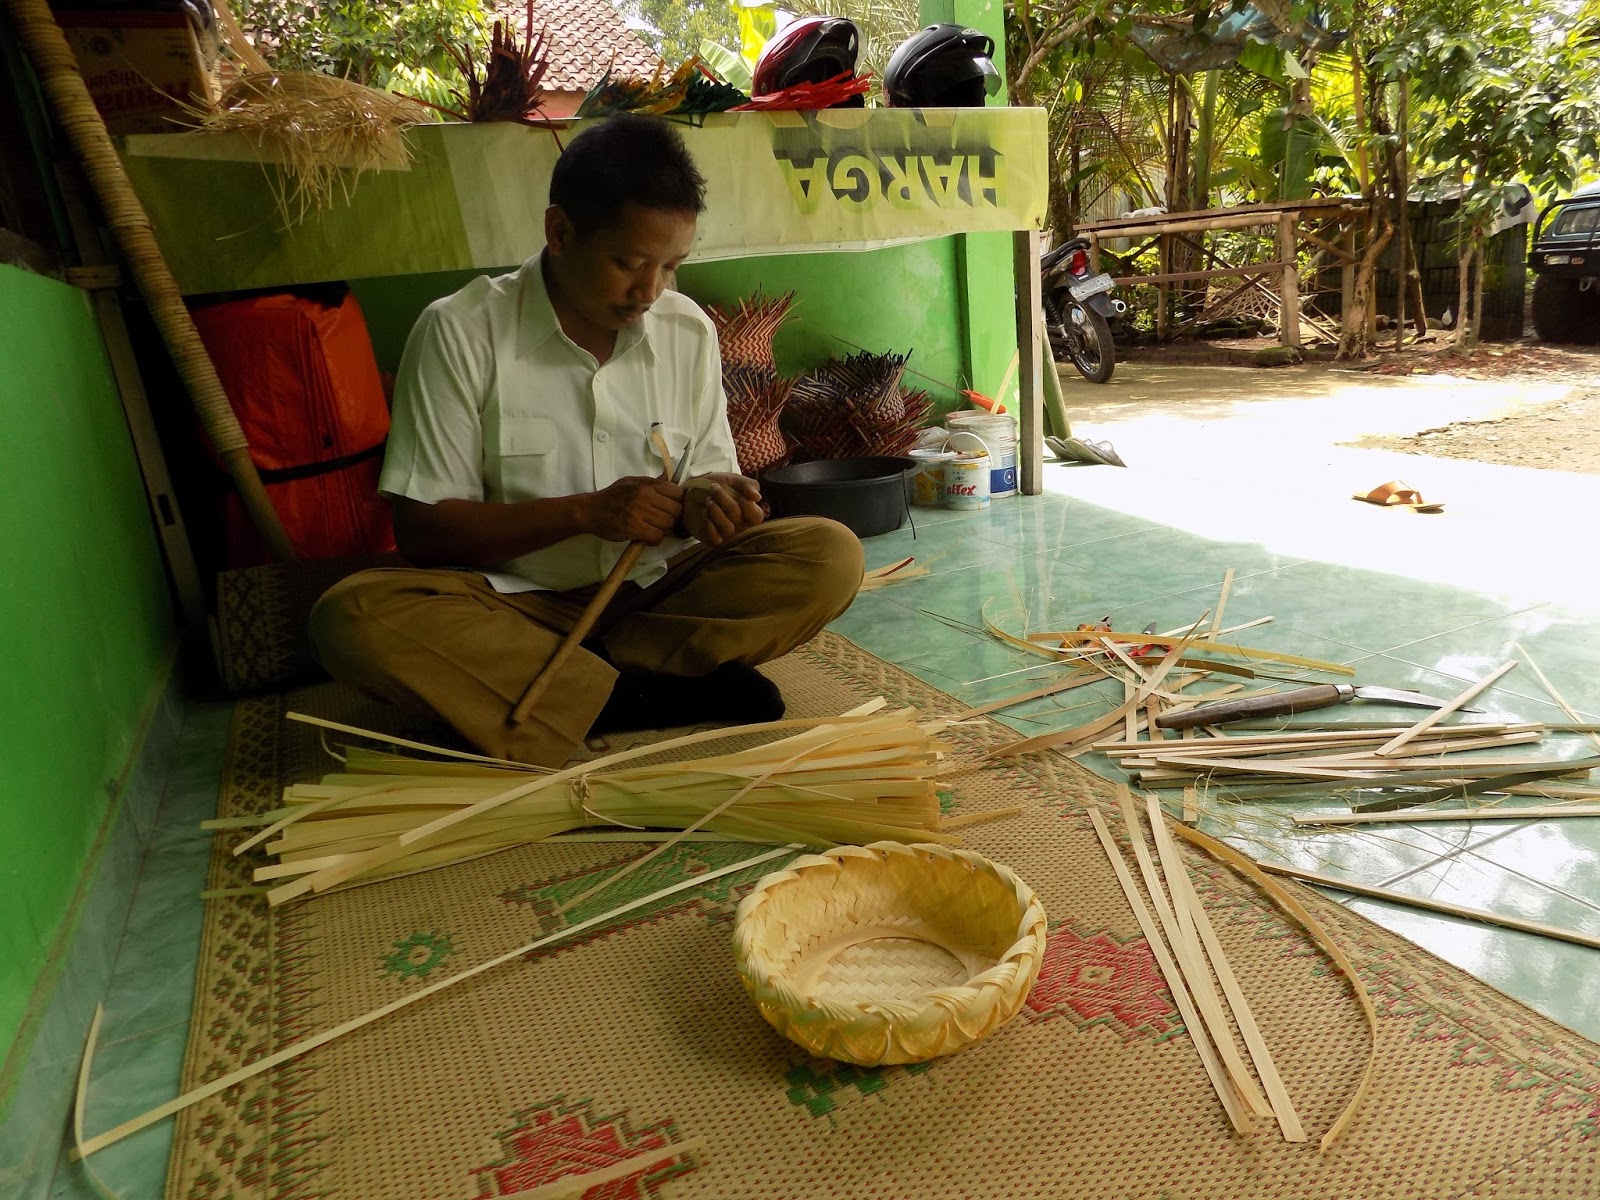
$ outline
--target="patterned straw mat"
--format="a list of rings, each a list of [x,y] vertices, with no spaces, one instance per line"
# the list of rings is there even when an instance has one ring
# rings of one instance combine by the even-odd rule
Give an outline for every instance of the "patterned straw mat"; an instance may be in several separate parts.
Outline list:
[[[1600,1194],[1600,1050],[1339,906],[1301,893],[1358,966],[1380,1016],[1377,1079],[1360,1117],[1330,1154],[1315,1143],[1351,1098],[1365,1062],[1366,1030],[1357,1005],[1332,965],[1249,884],[1204,857],[1184,851],[1312,1140],[1291,1146],[1269,1125],[1250,1137],[1232,1134],[1085,813],[1109,797],[1105,783],[1063,758],[1045,755],[956,777],[950,799],[958,813],[1019,804],[1024,815],[969,829],[968,845],[1012,867],[1037,890],[1051,919],[1047,961],[1020,1016],[974,1049],[926,1065],[870,1070],[810,1058],[771,1031],[744,996],[731,966],[730,925],[737,900],[764,868],[723,877],[450,989],[188,1110],[180,1117],[167,1193],[171,1199],[449,1200],[517,1195],[623,1198],[984,1197],[1254,1198],[1457,1197],[1592,1198]],[[190,1086],[593,913],[759,851],[745,844],[693,843],[559,918],[554,908],[639,851],[618,844],[531,847],[269,910],[256,897],[230,896],[210,901],[185,1079]],[[275,806],[281,784],[327,770],[313,732],[281,720],[294,707],[360,723],[378,718],[350,693],[328,685],[239,703],[221,811],[232,816]],[[772,667],[797,715],[831,715],[878,694],[932,713],[956,711],[954,701],[837,637],[826,635]],[[212,887],[246,887],[249,864],[217,850]],[[1008,736],[987,720],[956,731],[967,752]],[[549,1186],[563,1177],[598,1171],[606,1181]]]

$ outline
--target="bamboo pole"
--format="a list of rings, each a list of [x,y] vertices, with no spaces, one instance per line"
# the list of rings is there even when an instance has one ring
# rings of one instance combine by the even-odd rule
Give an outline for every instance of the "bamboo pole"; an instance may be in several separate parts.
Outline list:
[[[152,225],[127,176],[108,131],[88,91],[72,51],[45,0],[6,0],[19,34],[55,116],[81,162],[111,230],[179,372],[213,448],[224,463],[255,526],[276,559],[290,562],[297,557],[249,454],[249,446],[154,235]]]

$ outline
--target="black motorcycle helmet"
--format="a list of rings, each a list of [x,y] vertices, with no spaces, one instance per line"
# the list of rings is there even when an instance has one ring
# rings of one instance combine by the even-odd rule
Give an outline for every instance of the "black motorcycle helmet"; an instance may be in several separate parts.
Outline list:
[[[883,74],[883,89],[892,107],[981,107],[999,89],[1001,81],[992,59],[995,44],[989,36],[961,25],[945,23],[930,26],[909,37],[893,54]]]
[[[859,35],[856,25],[848,19],[832,17],[805,17],[792,22],[767,43],[760,55],[753,73],[752,96],[771,94],[799,84],[819,84],[855,70],[859,46]]]

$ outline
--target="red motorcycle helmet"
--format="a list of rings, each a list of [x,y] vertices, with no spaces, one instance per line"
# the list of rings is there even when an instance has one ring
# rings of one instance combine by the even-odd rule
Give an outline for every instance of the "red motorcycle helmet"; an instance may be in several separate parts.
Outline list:
[[[929,26],[908,38],[893,54],[883,74],[883,89],[891,107],[980,107],[999,90],[1001,81],[993,60],[994,42],[987,34],[955,24],[946,23]]]
[[[854,73],[859,49],[859,33],[854,22],[843,18],[816,16],[801,18],[790,23],[765,45],[759,57],[753,75],[752,96],[768,95],[802,83],[819,84],[845,73]]]

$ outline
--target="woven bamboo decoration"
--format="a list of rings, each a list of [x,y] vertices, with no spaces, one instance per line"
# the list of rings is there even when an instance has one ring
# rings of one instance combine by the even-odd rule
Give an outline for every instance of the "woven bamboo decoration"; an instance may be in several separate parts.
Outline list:
[[[724,367],[724,388],[727,399],[727,411],[741,473],[752,478],[786,463],[791,455],[790,446],[780,427],[779,420],[792,390],[792,384],[769,369],[753,365],[734,365]]]
[[[707,312],[716,327],[724,371],[733,366],[759,366],[776,374],[773,352],[773,341],[777,331],[787,318],[795,298],[793,291],[770,299],[758,292],[730,309],[707,305]]]
[[[905,454],[916,445],[917,435],[932,407],[926,392],[904,389],[903,382],[908,355],[862,353],[849,357],[832,359],[796,382],[782,424],[798,449],[813,459]]]
[[[801,858],[760,880],[741,904],[735,918],[734,953],[741,980],[765,1019],[778,1031],[817,1056],[871,1066],[923,1061],[964,1049],[1000,1027],[1018,1011],[1038,975],[1045,948],[1046,916],[1033,891],[1008,869],[971,852],[936,845],[878,842]]]
[[[288,562],[296,556],[249,455],[248,443],[156,241],[150,221],[132,187],[71,50],[45,0],[7,0],[11,14],[57,122],[66,133],[98,199],[108,225],[160,331],[216,453],[222,458],[258,531],[277,558]]]

